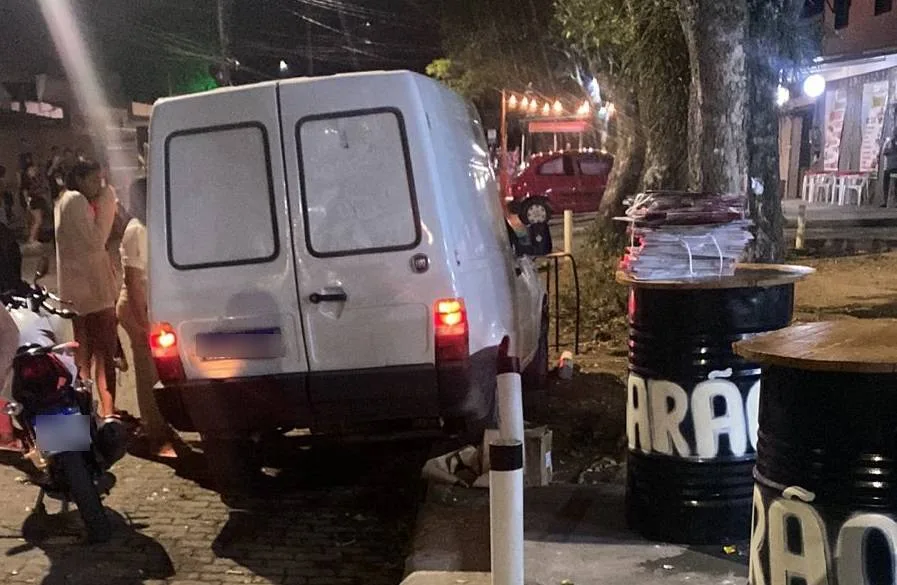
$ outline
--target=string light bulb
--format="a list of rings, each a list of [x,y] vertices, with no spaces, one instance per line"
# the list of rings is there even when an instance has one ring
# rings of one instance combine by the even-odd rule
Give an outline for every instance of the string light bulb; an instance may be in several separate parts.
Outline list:
[[[553,109],[556,114],[562,114],[564,110],[562,103],[558,100],[556,100],[553,105]]]
[[[516,95],[512,94],[508,100],[508,107],[511,109],[516,109],[518,105],[518,101]]]

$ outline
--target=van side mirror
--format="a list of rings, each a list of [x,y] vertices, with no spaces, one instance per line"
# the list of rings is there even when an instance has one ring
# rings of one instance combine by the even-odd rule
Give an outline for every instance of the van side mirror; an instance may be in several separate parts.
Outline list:
[[[553,244],[549,224],[546,222],[528,224],[527,229],[529,244],[529,255],[538,257],[547,255],[551,253],[553,249]]]
[[[535,257],[544,256],[552,252],[553,247],[549,225],[546,223],[531,224],[526,227],[526,234],[517,232],[508,222],[507,227],[509,236],[515,253],[518,257],[529,256]]]

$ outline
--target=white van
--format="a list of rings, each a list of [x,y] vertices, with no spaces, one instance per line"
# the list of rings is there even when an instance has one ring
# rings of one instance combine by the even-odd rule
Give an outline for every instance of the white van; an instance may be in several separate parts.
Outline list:
[[[155,392],[164,416],[178,430],[199,432],[220,463],[255,431],[306,428],[328,433],[363,423],[432,418],[477,429],[493,418],[497,346],[507,334],[525,370],[527,398],[543,397],[547,367],[546,294],[530,257],[515,254],[516,237],[505,222],[480,120],[472,106],[438,82],[411,72],[372,72],[311,79],[291,79],[160,100],[154,107],[150,128],[149,199],[149,289],[152,351],[161,378]]]

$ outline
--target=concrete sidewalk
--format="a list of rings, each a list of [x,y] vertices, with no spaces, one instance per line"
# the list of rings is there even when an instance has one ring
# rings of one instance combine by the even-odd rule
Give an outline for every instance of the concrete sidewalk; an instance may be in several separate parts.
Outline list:
[[[710,547],[685,547],[647,541],[628,529],[624,517],[623,485],[617,484],[601,484],[593,486],[554,484],[547,487],[527,489],[525,493],[525,565],[527,585],[591,584],[600,585],[663,585],[686,582],[692,585],[732,585],[745,582],[747,575],[746,543],[740,543],[727,554],[722,545]],[[427,501],[421,508],[411,553],[406,562],[406,576],[422,570],[435,573],[413,575],[415,585],[431,585],[461,582],[440,572],[488,572],[490,567],[488,491],[441,487],[431,488]],[[482,583],[482,576],[470,574],[469,584]]]
[[[807,228],[885,227],[897,227],[897,208],[882,208],[877,205],[868,205],[860,206],[846,205],[842,206],[817,203],[807,203],[797,199],[789,199],[782,202],[787,227],[796,227],[798,212],[800,205],[806,205]]]

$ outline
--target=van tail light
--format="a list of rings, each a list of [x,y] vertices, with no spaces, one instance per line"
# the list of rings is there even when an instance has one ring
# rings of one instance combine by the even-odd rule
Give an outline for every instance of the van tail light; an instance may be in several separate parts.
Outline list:
[[[443,299],[437,301],[434,306],[436,363],[448,361],[466,360],[469,356],[469,328],[467,314],[463,299]]]
[[[150,348],[160,381],[164,383],[182,381],[186,377],[179,353],[178,337],[173,327],[167,323],[157,323],[152,326],[150,337]]]

